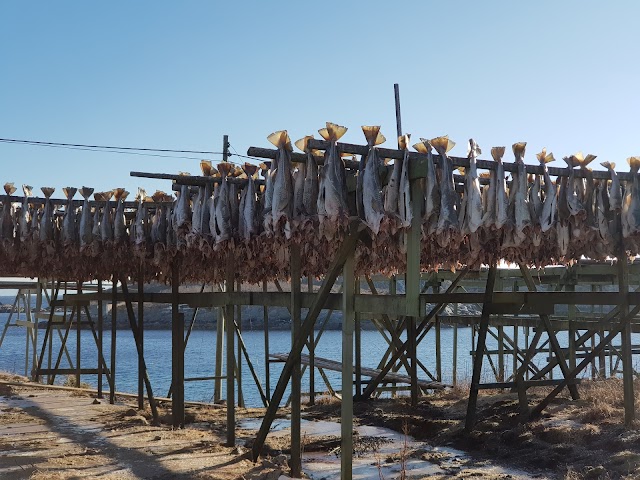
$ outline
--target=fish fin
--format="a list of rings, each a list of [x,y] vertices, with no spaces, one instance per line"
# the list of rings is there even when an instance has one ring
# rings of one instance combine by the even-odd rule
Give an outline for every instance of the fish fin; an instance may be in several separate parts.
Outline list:
[[[389,165],[389,164],[391,160],[391,158],[385,158],[383,159],[383,163],[385,166]]]
[[[307,147],[309,140],[314,139],[314,135],[308,135],[300,139],[295,142],[295,146],[300,150],[306,153],[307,151]]]
[[[287,130],[283,130],[281,131],[277,131],[269,135],[267,138],[273,145],[279,148],[285,148],[291,151],[291,142]]]
[[[32,196],[33,187],[28,185],[23,184],[22,186],[24,194],[27,197]]]
[[[466,168],[461,166],[459,168],[458,166],[456,170],[462,175],[464,175],[466,170]]]
[[[550,153],[545,157],[544,161],[545,165],[546,163],[550,163],[554,161],[555,161],[555,159],[553,155],[553,153]]]
[[[514,143],[512,147],[514,155],[517,156],[524,156],[526,147],[526,142],[516,142],[518,143]]]
[[[631,172],[636,173],[640,170],[640,157],[629,157],[627,160],[631,170]]]
[[[55,192],[55,188],[51,187],[41,187],[41,191],[42,191],[46,198],[50,198],[53,193]]]
[[[145,201],[146,197],[147,198],[145,189],[141,187],[138,187],[138,193],[136,197],[136,200],[141,201]]]
[[[200,165],[203,176],[210,176],[211,174],[212,166],[212,162],[209,160],[201,160]]]
[[[368,145],[373,146],[371,145],[376,145],[377,138],[380,133],[380,126],[362,126],[363,131]]]
[[[567,156],[563,157],[563,159],[568,166],[570,168],[571,168],[575,167],[578,163],[578,162],[575,155],[571,155],[573,156]]]
[[[244,172],[243,172],[240,174],[235,176],[235,178],[242,179],[247,179],[248,177],[246,173]]]
[[[448,136],[441,136],[435,138],[430,141],[430,143],[433,147],[437,149],[439,147],[447,153],[455,146],[455,142],[449,139]]]
[[[5,183],[4,185],[4,189],[7,195],[12,195],[16,190],[16,186],[15,188],[14,183]]]
[[[490,172],[481,172],[480,174],[479,172],[479,177],[482,178],[490,178]]]
[[[334,141],[338,141],[347,131],[347,127],[341,126],[330,122],[326,122],[326,128],[329,135],[330,139]]]
[[[506,147],[502,146],[503,147],[492,147],[491,152],[492,158],[497,162],[501,162],[501,160],[505,153]]]
[[[247,162],[245,162],[242,168],[246,174],[247,175],[251,177],[257,172],[258,168],[258,166]]]
[[[598,157],[596,155],[588,154],[587,155],[584,159],[581,165],[583,167],[585,167]]]
[[[123,202],[125,201],[128,196],[129,196],[130,192],[129,192],[125,190],[121,195],[121,197],[120,197]]]
[[[233,165],[227,162],[222,162],[218,164],[218,169],[223,177],[227,176],[233,169]]]
[[[267,173],[271,166],[271,162],[269,161],[265,162],[262,162],[258,165],[260,169],[264,176],[266,176]]]

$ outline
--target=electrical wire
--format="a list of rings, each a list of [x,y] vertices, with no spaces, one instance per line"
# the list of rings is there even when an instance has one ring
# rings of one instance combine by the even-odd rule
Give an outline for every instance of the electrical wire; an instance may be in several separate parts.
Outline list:
[[[78,144],[51,142],[47,142],[28,140],[8,139],[0,138],[0,142],[7,143],[47,146],[70,147],[80,147],[90,149],[127,150],[163,152],[174,153],[208,154],[211,155],[222,155],[222,152],[190,150],[165,149],[142,147],[128,147],[110,146],[98,145]]]

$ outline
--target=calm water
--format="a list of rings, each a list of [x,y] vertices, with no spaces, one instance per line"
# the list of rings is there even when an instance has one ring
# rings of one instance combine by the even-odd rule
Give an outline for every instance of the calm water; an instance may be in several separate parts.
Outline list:
[[[171,331],[151,330],[145,333],[145,358],[155,396],[166,396],[171,380]],[[185,367],[185,377],[214,376],[216,337],[215,331],[193,331],[186,350]],[[117,333],[116,390],[126,392],[137,392],[137,355],[132,332],[119,329]],[[24,328],[10,327],[3,343],[0,347],[0,370],[24,374],[26,334]],[[472,371],[471,350],[471,327],[458,327],[457,374],[458,382],[469,380]],[[387,343],[377,331],[362,331],[362,366],[376,367],[386,351]],[[264,331],[243,331],[243,338],[260,381],[264,388],[265,378]],[[316,356],[337,360],[341,359],[341,331],[325,331],[316,349]],[[443,381],[449,383],[453,381],[453,328],[443,327],[441,331]],[[257,387],[243,357],[242,370],[242,388],[246,406],[262,406]],[[209,401],[213,398],[214,381],[209,381],[186,382],[185,393],[187,400]],[[435,335],[433,329],[421,343],[418,350],[419,358],[432,373],[436,372]],[[97,348],[90,331],[82,333],[81,366],[88,368],[97,368]],[[269,335],[271,353],[285,353],[290,350],[291,340],[290,332],[273,330]],[[270,363],[271,390],[275,387],[282,368],[282,363]],[[325,371],[334,389],[340,389],[340,372]],[[67,342],[68,351],[75,363],[76,336],[72,331]],[[490,364],[485,360],[482,377],[486,381],[495,381]],[[104,332],[104,355],[109,363],[110,332]],[[316,373],[316,392],[328,391],[320,376]],[[54,333],[54,362],[61,345],[58,335]],[[309,375],[308,370],[303,377],[302,386],[303,391],[309,391]],[[525,345],[525,329],[520,327],[518,334],[520,347]],[[87,375],[82,377],[82,381],[96,386],[96,376]],[[487,349],[497,349],[497,342],[489,337]],[[38,333],[39,353],[45,330],[41,329]],[[0,328],[5,326],[7,314],[0,314]],[[534,361],[538,364],[546,364],[544,356],[540,354]],[[506,367],[507,377],[512,370],[512,362],[507,358]],[[560,334],[560,343],[566,346],[566,335]],[[63,355],[61,367],[68,368],[69,364]],[[513,337],[513,328],[504,329],[509,336]],[[55,383],[62,383],[65,378],[59,377]],[[419,377],[427,378],[425,374],[419,370]],[[636,334],[635,343],[640,343]],[[494,365],[498,361],[494,355]]]

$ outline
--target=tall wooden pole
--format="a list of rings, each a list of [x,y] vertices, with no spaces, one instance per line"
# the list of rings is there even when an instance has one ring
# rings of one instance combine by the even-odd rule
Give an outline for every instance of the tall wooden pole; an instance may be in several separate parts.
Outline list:
[[[397,135],[398,137],[402,136],[401,115],[400,107],[400,103],[399,84],[394,84],[395,107],[396,120],[397,130]]]
[[[102,393],[103,385],[103,303],[101,299],[99,299],[97,305],[98,310],[97,314],[98,342],[98,367],[97,390],[97,398],[103,398],[103,391]],[[102,290],[102,280],[98,278],[98,283],[97,287],[99,298],[101,298]]]
[[[171,283],[172,291],[172,384],[173,388],[172,413],[173,427],[183,427],[185,422],[184,405],[184,315],[179,312],[180,260],[178,255],[173,259],[172,268],[172,279]]]
[[[353,432],[353,351],[353,337],[355,320],[354,297],[355,291],[354,264],[354,256],[352,252],[345,261],[343,269],[343,313],[342,336],[342,391],[341,414],[341,480],[348,480],[352,479]]]
[[[224,313],[226,333],[226,394],[227,400],[226,404],[227,412],[227,446],[235,446],[235,385],[234,380],[235,372],[235,346],[234,305],[230,303],[224,306]],[[225,289],[227,293],[233,292],[235,279],[234,270],[234,263],[235,259],[229,256],[227,260],[226,271]]]
[[[292,477],[297,478],[301,476],[302,471],[301,458],[302,454],[301,447],[301,367],[298,360],[293,367],[291,382],[291,455],[290,468]],[[294,242],[291,246],[290,253],[291,289],[291,318],[292,328],[291,332],[292,338],[292,346],[300,334],[301,320],[301,268],[300,245]]]
[[[117,330],[116,332],[117,324],[117,277],[114,272],[112,279],[112,301],[111,324],[111,345],[110,354],[111,352],[110,370],[111,376],[109,400],[110,404],[115,404],[116,372],[116,348]]]
[[[144,352],[144,304],[143,300],[144,296],[144,267],[142,261],[139,266],[138,281],[138,336],[137,340],[139,345],[138,350],[138,409],[144,409],[144,375],[145,371]]]

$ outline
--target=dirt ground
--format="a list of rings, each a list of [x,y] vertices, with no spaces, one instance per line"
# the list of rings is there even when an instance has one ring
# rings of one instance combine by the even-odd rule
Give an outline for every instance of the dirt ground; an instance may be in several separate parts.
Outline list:
[[[251,429],[237,431],[237,448],[225,447],[225,409],[218,407],[188,407],[187,412],[188,427],[175,430],[165,423],[153,426],[150,411],[136,411],[133,399],[118,399],[116,406],[87,394],[0,384],[0,479],[61,479],[82,478],[123,479],[279,479],[288,472],[289,439],[287,435],[270,435],[265,446],[265,455],[257,464],[249,460],[248,450],[256,432]],[[479,400],[477,429],[467,436],[462,430],[466,408],[466,390],[456,389],[422,398],[417,408],[400,398],[355,403],[356,424],[387,427],[407,434],[432,446],[456,448],[469,453],[463,461],[452,458],[446,449],[413,449],[385,459],[386,462],[401,462],[400,455],[425,460],[440,466],[445,473],[428,478],[561,478],[570,480],[585,478],[640,478],[640,423],[626,429],[623,424],[622,385],[617,379],[583,384],[580,388],[582,399],[575,402],[561,395],[538,420],[523,424],[518,421],[519,409],[515,393],[483,392]],[[325,401],[316,406],[304,408],[303,417],[309,420],[340,420],[340,406],[338,401]],[[303,445],[306,453],[339,449],[339,437],[316,437]],[[489,460],[494,464],[529,472],[526,476],[491,472],[481,468]],[[238,418],[261,418],[263,409],[239,409]],[[375,451],[376,443],[356,438],[356,448]],[[546,391],[530,391],[530,405],[540,400]],[[169,405],[161,407],[161,421],[169,422]],[[26,380],[0,374],[0,380]]]

